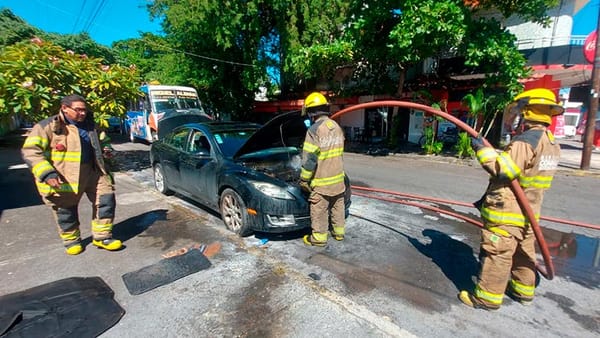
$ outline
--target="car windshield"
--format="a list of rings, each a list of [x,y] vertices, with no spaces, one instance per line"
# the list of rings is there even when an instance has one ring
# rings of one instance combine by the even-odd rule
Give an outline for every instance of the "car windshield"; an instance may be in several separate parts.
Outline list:
[[[240,148],[255,131],[255,129],[248,129],[246,130],[237,130],[220,132],[215,134],[214,135],[215,140],[224,156],[231,159]]]

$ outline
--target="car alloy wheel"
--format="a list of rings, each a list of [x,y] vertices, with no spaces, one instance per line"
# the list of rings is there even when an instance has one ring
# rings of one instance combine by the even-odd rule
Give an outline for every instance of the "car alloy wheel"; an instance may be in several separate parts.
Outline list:
[[[158,163],[154,165],[154,184],[156,189],[163,194],[168,195],[172,195],[173,193],[168,187],[167,183],[162,167],[160,163]]]
[[[227,228],[231,231],[241,236],[247,236],[252,232],[249,226],[249,222],[245,203],[241,198],[234,190],[227,188],[222,192],[220,199],[220,206],[221,216]]]

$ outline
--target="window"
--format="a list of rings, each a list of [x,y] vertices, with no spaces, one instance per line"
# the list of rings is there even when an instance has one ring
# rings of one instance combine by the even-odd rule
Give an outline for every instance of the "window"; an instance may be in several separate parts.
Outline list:
[[[210,153],[211,146],[207,138],[201,131],[195,130],[193,133],[192,140],[189,145],[188,150],[189,152],[194,153],[200,153],[198,152],[206,153]]]
[[[184,150],[185,149],[187,137],[189,133],[189,129],[182,129],[177,131],[165,139],[165,143],[168,144],[173,147],[180,150]]]

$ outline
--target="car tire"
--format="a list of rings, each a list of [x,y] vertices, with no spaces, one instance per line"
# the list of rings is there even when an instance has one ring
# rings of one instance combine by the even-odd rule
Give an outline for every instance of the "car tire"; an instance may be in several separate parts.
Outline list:
[[[173,191],[168,188],[168,186],[166,178],[162,167],[160,163],[156,163],[153,168],[154,176],[154,184],[156,189],[161,193],[168,196],[169,195],[173,195]]]
[[[227,229],[243,237],[249,235],[253,232],[250,228],[248,217],[245,204],[241,197],[234,190],[227,188],[221,194],[219,202],[221,217]]]

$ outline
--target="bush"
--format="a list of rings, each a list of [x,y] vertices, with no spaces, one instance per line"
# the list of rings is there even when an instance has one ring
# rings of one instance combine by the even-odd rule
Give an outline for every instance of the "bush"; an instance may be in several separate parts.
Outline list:
[[[456,156],[459,158],[471,157],[475,155],[475,153],[471,146],[471,140],[467,132],[460,132],[458,135],[458,139],[454,149],[456,152]]]

